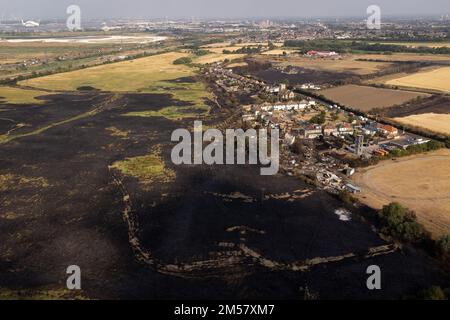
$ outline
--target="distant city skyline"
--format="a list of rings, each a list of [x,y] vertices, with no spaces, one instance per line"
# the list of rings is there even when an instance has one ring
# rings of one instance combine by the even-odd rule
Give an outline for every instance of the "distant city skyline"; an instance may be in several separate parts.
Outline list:
[[[323,0],[308,1],[300,0],[279,0],[275,1],[261,0],[229,0],[225,1],[211,0],[80,0],[61,0],[56,2],[52,0],[0,0],[0,15],[2,19],[15,18],[30,18],[37,19],[64,18],[66,14],[66,8],[70,5],[75,4],[81,7],[83,17],[87,19],[128,18],[188,18],[192,17],[205,18],[255,18],[259,17],[282,18],[333,17],[366,17],[366,7],[373,4],[380,5],[383,16],[417,16],[444,15],[450,13],[450,0],[434,0],[425,2],[420,0],[401,0],[397,1],[381,0],[343,0],[339,1]]]

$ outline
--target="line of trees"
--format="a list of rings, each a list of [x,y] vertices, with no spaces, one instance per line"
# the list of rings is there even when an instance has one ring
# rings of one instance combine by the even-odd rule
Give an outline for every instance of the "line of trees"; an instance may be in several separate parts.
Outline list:
[[[445,234],[435,240],[431,237],[431,233],[427,231],[423,225],[418,222],[415,212],[407,208],[396,202],[384,206],[381,210],[377,211],[373,221],[382,234],[386,235],[403,243],[408,243],[420,246],[433,256],[445,262],[449,262],[450,258],[450,234]],[[340,200],[350,209],[354,207],[360,201],[347,191],[343,190],[339,194]]]
[[[303,40],[288,40],[283,44],[287,47],[294,47],[304,52],[315,50],[346,52],[360,51],[398,53],[402,52],[413,53],[440,54],[450,54],[450,48],[444,46],[442,47],[434,47],[422,46],[412,47],[403,45],[380,43],[371,43],[363,41],[349,41],[327,40],[311,40],[307,41]]]
[[[383,157],[378,156],[374,156],[369,159],[355,159],[349,160],[349,164],[353,167],[358,168],[370,166],[378,164],[380,161],[388,159],[410,156],[411,155],[423,153],[440,149],[446,147],[445,143],[433,140],[423,144],[418,145],[414,145],[410,146],[405,149],[398,148],[393,150],[387,155]]]
[[[233,50],[224,49],[223,52],[225,54],[257,54],[262,52],[263,48],[262,44],[257,46],[245,46],[236,50],[232,51]]]

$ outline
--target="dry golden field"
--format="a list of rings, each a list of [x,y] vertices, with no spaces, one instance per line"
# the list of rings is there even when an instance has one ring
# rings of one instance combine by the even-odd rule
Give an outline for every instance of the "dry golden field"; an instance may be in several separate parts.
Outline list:
[[[289,54],[294,52],[297,50],[289,49],[274,49],[261,53],[264,55],[283,55],[281,54],[285,53]]]
[[[248,66],[248,63],[246,62],[234,62],[236,63],[231,63],[227,65],[227,69],[228,68],[243,67]]]
[[[434,132],[441,133],[445,134],[450,136],[450,114],[425,113],[423,114],[407,116],[407,117],[394,118],[396,121],[404,124],[419,127],[421,127]]]
[[[227,59],[231,61],[237,59],[241,58],[245,56],[244,54],[230,54],[216,53],[212,53],[203,56],[197,57],[199,58],[194,59],[194,62],[200,64],[209,64],[217,62],[221,62]]]
[[[215,47],[211,48],[207,48],[207,50],[213,53],[215,53],[222,54],[224,50],[235,51],[240,49],[244,46],[240,45],[240,46],[235,45],[233,46]]]
[[[50,94],[44,91],[34,90],[29,90],[20,88],[4,86],[0,86],[0,102],[11,104],[41,104],[46,100],[39,100],[35,98],[48,95]]]
[[[437,55],[427,54],[405,53],[394,53],[389,55],[377,54],[364,54],[356,55],[355,58],[360,59],[377,60],[389,62],[392,61],[434,61],[432,62],[441,61],[450,61],[450,55],[440,55],[442,54]]]
[[[304,68],[330,72],[336,72],[351,73],[359,75],[365,75],[374,73],[390,67],[392,63],[383,62],[358,61],[358,55],[347,55],[339,59],[316,59],[300,56],[290,56],[286,58],[274,58],[273,62],[286,66],[290,65]]]
[[[189,54],[180,52],[171,52],[169,53],[161,54],[133,60],[114,63],[68,72],[61,73],[22,81],[18,84],[40,89],[56,90],[65,91],[74,91],[83,86],[89,86],[103,91],[120,92],[130,92],[172,94],[174,98],[195,104],[201,108],[204,104],[204,99],[211,97],[205,86],[202,82],[184,82],[178,83],[172,80],[196,76],[195,69],[183,64],[172,64],[176,59],[190,56]]]
[[[416,98],[428,96],[427,94],[419,93],[408,91],[385,89],[366,86],[350,85],[346,85],[323,90],[319,92],[326,97],[345,106],[365,112],[369,111],[375,108],[383,108],[401,104]]]
[[[184,65],[174,65],[173,61],[179,58],[189,56],[185,53],[172,52],[169,53],[104,65],[68,72],[41,77],[23,81],[19,84],[38,88],[42,88],[52,90],[75,90],[81,86],[91,86],[98,89],[108,91],[135,91],[142,89],[153,83],[183,77],[190,76],[194,74],[192,69]]]
[[[401,77],[387,81],[386,84],[396,86],[397,86],[426,89],[437,90],[439,91],[450,92],[450,67],[444,67],[436,69],[424,71]]]
[[[443,149],[438,151],[418,156],[418,155],[396,160],[386,160],[377,165],[359,170],[353,177],[354,183],[362,188],[362,193],[357,196],[362,202],[376,209],[381,209],[383,205],[393,202],[398,202],[416,212],[419,221],[436,237],[450,233],[450,150]]]

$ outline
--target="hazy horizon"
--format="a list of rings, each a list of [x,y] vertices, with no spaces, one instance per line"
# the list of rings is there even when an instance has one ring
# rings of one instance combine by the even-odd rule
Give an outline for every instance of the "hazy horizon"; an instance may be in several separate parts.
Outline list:
[[[382,14],[387,17],[400,16],[408,17],[435,16],[450,13],[450,0],[436,0],[425,2],[418,0],[399,0],[394,3],[387,0],[344,0],[337,2],[329,0],[317,0],[313,2],[301,0],[279,0],[275,2],[266,0],[229,0],[225,1],[203,0],[130,0],[126,1],[122,0],[62,0],[55,4],[53,0],[17,0],[13,2],[9,0],[0,0],[0,16],[2,20],[17,18],[49,19],[66,17],[66,8],[71,4],[79,5],[84,19],[91,19],[146,18],[150,19],[159,18],[221,18],[226,19],[271,17],[272,18],[298,18],[327,17],[331,18],[366,17],[366,8],[370,5],[375,4],[380,6]]]

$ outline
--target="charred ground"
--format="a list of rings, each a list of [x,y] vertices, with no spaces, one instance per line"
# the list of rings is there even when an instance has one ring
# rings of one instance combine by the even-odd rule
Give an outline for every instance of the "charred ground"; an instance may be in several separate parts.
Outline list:
[[[179,103],[164,95],[78,93],[54,96],[41,106],[22,106],[2,105],[2,117],[29,125],[14,131],[16,139],[0,144],[0,175],[2,179],[0,194],[0,285],[1,291],[29,290],[25,295],[33,296],[36,290],[64,289],[67,265],[77,264],[81,267],[83,276],[83,295],[88,298],[306,298],[305,290],[320,298],[399,298],[435,284],[448,285],[448,281],[434,261],[421,252],[409,248],[397,249],[379,256],[367,257],[369,248],[387,245],[355,211],[350,222],[340,221],[334,211],[342,206],[340,202],[322,191],[317,191],[293,178],[280,176],[260,177],[258,168],[245,166],[195,167],[176,167],[170,162],[171,132],[176,128],[192,126],[193,119],[172,121],[162,117],[123,117],[126,112],[156,110]],[[170,182],[147,183],[109,168],[114,162],[149,154],[158,145],[165,165],[176,173]],[[379,264],[383,270],[383,291],[371,292],[365,288],[366,269],[369,264]],[[130,240],[130,229],[124,214],[127,206],[131,207],[128,213],[138,228],[132,232],[139,239],[141,247],[155,259],[141,260]],[[232,110],[215,108],[205,123],[211,125],[222,123],[232,115]],[[302,271],[293,271],[291,265],[315,258],[324,259]],[[0,121],[1,135],[11,130],[11,123]],[[125,134],[119,136],[110,131],[112,127]],[[336,262],[326,259],[344,257]],[[116,178],[124,188],[118,188]],[[76,116],[92,111],[84,117]]]

